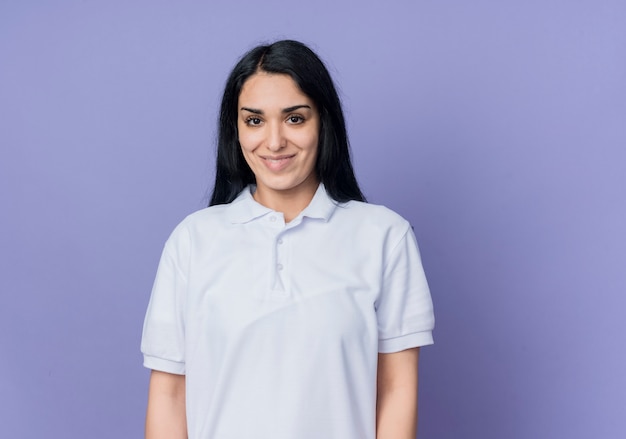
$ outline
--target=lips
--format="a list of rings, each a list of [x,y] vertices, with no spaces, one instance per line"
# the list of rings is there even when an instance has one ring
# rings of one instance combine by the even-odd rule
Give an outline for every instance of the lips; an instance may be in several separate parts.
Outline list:
[[[283,169],[289,165],[293,160],[295,153],[290,155],[270,156],[259,156],[262,160],[266,167],[272,171],[279,171]]]

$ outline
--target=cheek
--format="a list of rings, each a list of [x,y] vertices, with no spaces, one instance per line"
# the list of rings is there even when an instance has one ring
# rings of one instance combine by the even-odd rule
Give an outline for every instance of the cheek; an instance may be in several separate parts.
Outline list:
[[[237,136],[239,143],[241,147],[244,152],[254,150],[259,142],[258,138],[259,136],[259,130],[252,130],[247,126],[239,119],[237,126]]]
[[[243,133],[240,131],[238,138],[240,144],[242,149],[245,152],[254,150],[257,142],[255,139],[255,137],[244,131]]]
[[[302,133],[297,140],[297,143],[304,149],[311,152],[316,152],[318,147],[319,139],[317,132],[314,131],[306,133]]]

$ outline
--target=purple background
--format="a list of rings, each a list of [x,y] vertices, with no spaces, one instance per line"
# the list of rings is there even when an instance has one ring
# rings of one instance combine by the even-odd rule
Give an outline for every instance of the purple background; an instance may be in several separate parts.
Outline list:
[[[369,199],[397,210],[414,224],[433,292],[437,315],[436,345],[422,350],[419,437],[445,439],[626,438],[626,7],[623,1],[392,1],[388,2],[182,1],[5,1],[0,2],[0,436],[15,438],[134,438],[142,436],[148,373],[142,367],[139,346],[143,318],[162,245],[171,230],[185,215],[204,206],[212,178],[216,110],[225,78],[237,57],[257,42],[290,36],[310,44],[326,60],[339,85],[345,104],[358,176]]]

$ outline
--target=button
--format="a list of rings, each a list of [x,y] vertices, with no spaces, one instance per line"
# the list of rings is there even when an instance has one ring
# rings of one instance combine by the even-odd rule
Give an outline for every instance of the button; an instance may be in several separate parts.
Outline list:
[[[283,270],[283,265],[281,264],[277,264],[277,268],[279,271]]]
[[[270,222],[274,222],[276,221],[276,217],[274,216],[270,216],[269,218]]]
[[[279,245],[282,244],[283,244],[283,242],[282,238],[279,238],[277,242]]]

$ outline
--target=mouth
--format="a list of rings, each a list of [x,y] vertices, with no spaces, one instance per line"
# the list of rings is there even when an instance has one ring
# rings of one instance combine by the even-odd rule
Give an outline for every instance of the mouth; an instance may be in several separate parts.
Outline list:
[[[270,156],[260,156],[264,163],[270,170],[275,171],[279,171],[285,168],[292,160],[295,156],[295,153],[290,155]]]

